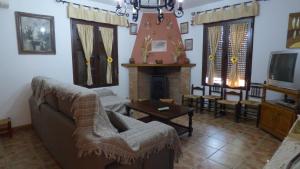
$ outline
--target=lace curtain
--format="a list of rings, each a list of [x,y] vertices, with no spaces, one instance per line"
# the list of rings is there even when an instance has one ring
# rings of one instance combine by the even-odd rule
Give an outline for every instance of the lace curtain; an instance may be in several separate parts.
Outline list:
[[[232,24],[230,27],[230,34],[231,48],[232,56],[230,60],[232,64],[228,81],[228,86],[233,87],[239,87],[240,85],[239,83],[240,79],[238,70],[239,52],[241,48],[243,40],[244,40],[248,24],[244,23],[242,24]]]
[[[103,42],[107,56],[107,63],[106,80],[107,84],[112,84],[112,64],[113,60],[111,54],[112,56],[113,40],[114,36],[113,35],[113,30],[112,28],[108,28],[100,27],[99,30],[100,30]]]
[[[214,84],[215,70],[215,64],[216,54],[218,46],[219,41],[221,36],[222,27],[220,26],[216,26],[214,27],[209,27],[208,30],[208,37],[210,48],[209,64],[208,69],[208,73],[207,75],[208,79],[207,84],[212,85]]]
[[[84,52],[85,57],[86,61],[87,71],[87,85],[93,85],[91,69],[90,58],[91,60],[93,49],[93,39],[94,35],[93,30],[93,26],[87,25],[78,24],[76,25],[77,27],[78,33],[81,41]]]

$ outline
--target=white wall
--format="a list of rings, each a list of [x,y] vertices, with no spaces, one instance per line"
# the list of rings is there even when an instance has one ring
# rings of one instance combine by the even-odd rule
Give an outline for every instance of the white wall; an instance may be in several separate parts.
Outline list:
[[[287,50],[286,45],[288,25],[288,21],[289,13],[300,12],[300,0],[270,0],[260,2],[260,15],[255,18],[253,57],[252,72],[252,82],[263,82],[267,77],[267,67],[269,59],[270,52],[273,51]],[[186,52],[192,63],[196,63],[198,65],[192,71],[192,84],[201,85],[202,69],[202,57],[203,35],[203,25],[199,26],[190,26],[190,33],[182,36],[183,39],[194,38],[194,51]],[[223,0],[225,1],[217,2],[195,8],[185,11],[185,16],[179,19],[179,23],[180,23],[192,20],[191,12],[201,11],[234,4],[241,2],[249,1],[247,0]],[[300,50],[293,50],[295,51],[300,53]]]
[[[56,0],[28,0],[24,1],[16,0],[10,0],[10,5],[9,9],[0,9],[0,80],[0,118],[7,117],[11,117],[13,126],[18,126],[28,124],[30,123],[30,115],[28,103],[28,99],[31,93],[30,84],[32,77],[39,75],[51,77],[67,83],[73,83],[71,45],[70,21],[67,15],[66,4],[63,5],[54,1]],[[18,55],[15,21],[14,11],[16,11],[55,16],[56,53],[56,55]],[[127,28],[118,28],[119,41],[119,64],[127,62],[131,54],[131,50],[133,47],[135,36],[130,36]],[[119,65],[119,86],[113,87],[113,90],[123,97],[128,97],[128,74],[127,70]],[[100,8],[114,10],[114,6],[110,6],[86,0],[72,0],[75,2]]]
[[[56,3],[55,0],[28,0],[24,1],[16,0],[10,0],[10,9],[0,9],[0,87],[0,118],[7,117],[12,117],[13,126],[18,126],[30,123],[30,116],[28,104],[28,99],[31,93],[30,84],[32,77],[38,75],[42,75],[51,77],[67,83],[73,83],[72,74],[71,39],[70,28],[70,22],[66,15],[66,5]],[[296,12],[300,12],[300,0],[271,0],[264,2],[260,2],[261,6],[261,11],[260,16],[256,17],[255,23],[254,46],[253,57],[252,80],[258,82],[266,81],[267,68],[269,53],[275,50],[285,50],[287,32],[288,18],[289,13]],[[18,55],[14,11],[34,13],[55,16],[56,47],[56,55]],[[186,52],[192,63],[198,64],[192,71],[192,84],[201,85],[202,59],[203,33],[203,26],[190,26],[190,34],[183,35],[183,39],[194,38],[194,50]],[[135,36],[130,36],[127,28],[118,28],[119,40],[119,64],[128,62],[135,40]],[[179,19],[179,23],[191,20],[191,11],[199,11],[232,4],[247,0],[225,0],[220,2],[201,6],[190,10],[186,10],[184,17]],[[115,92],[124,97],[128,97],[128,73],[126,68],[119,66],[119,86],[112,87]],[[73,1],[88,5],[107,9],[114,10],[114,6],[109,6],[86,0],[74,0]],[[294,50],[299,52],[300,50]]]

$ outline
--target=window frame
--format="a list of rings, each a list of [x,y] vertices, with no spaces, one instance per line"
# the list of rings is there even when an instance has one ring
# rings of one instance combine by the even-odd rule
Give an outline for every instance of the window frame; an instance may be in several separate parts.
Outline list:
[[[208,29],[209,27],[218,26],[227,26],[231,24],[245,23],[246,21],[248,24],[248,38],[249,36],[247,43],[248,48],[247,49],[246,61],[245,80],[245,86],[240,87],[236,87],[236,88],[241,89],[246,89],[246,86],[250,85],[251,81],[252,71],[253,45],[254,33],[254,29],[255,17],[248,17],[244,18],[225,21],[206,24],[204,24],[203,31],[203,47],[202,68],[202,85],[205,86],[209,86],[206,82],[207,71],[208,65],[208,56],[209,52],[208,47]],[[233,87],[229,87],[226,83],[228,70],[229,66],[228,61],[230,59],[228,55],[229,43],[229,29],[224,29],[223,38],[222,51],[222,55],[223,55],[221,63],[222,63],[221,67],[221,86],[228,88],[232,88]]]
[[[119,79],[118,48],[118,30],[117,26],[109,24],[100,23],[91,21],[87,21],[78,19],[74,19],[72,18],[70,23],[71,25],[71,36],[72,56],[73,78],[73,83],[77,85],[83,86],[89,88],[97,88],[114,86],[118,86],[119,84]],[[76,29],[76,24],[81,24],[90,25],[94,26],[94,31],[94,35],[97,35],[94,38],[94,47],[93,51],[92,56],[96,57],[100,57],[99,58],[99,63],[101,66],[98,70],[97,72],[92,73],[92,76],[105,76],[105,78],[101,77],[100,84],[94,84],[91,86],[78,84],[79,79],[79,75],[77,74],[78,70],[78,61],[76,51],[77,51],[76,40],[75,38],[78,37],[78,33]],[[112,72],[113,80],[112,84],[110,84],[104,83],[104,79],[106,79],[106,59],[100,58],[103,54],[99,52],[100,48],[100,45],[103,49],[104,48],[103,44],[97,44],[96,41],[101,42],[98,35],[101,35],[99,31],[99,34],[95,34],[96,30],[95,29],[101,27],[114,28],[114,38],[112,54],[113,61],[112,68]],[[102,75],[101,72],[105,72]],[[104,54],[106,57],[106,53]],[[93,66],[92,64],[92,68],[93,70]],[[97,52],[94,51],[98,50]],[[96,74],[98,75],[93,75]]]

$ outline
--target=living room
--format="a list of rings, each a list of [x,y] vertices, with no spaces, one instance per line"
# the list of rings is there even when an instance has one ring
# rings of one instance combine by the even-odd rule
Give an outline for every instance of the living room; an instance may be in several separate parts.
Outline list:
[[[299,73],[300,23],[300,1],[294,0],[160,0],[125,1],[121,0],[28,0],[24,1],[12,0],[0,0],[0,49],[1,53],[0,122],[0,167],[5,169],[30,168],[72,169],[101,168],[121,168],[230,169],[256,169],[297,168],[300,155],[298,123],[297,115],[300,111]],[[89,114],[82,114],[87,110],[102,112],[102,118]],[[90,118],[89,132],[87,132],[83,115]],[[252,96],[261,103],[243,102]],[[61,117],[54,117],[48,107],[54,106],[53,112],[60,113]],[[54,94],[54,103],[48,96]],[[116,148],[114,144],[123,145]]]

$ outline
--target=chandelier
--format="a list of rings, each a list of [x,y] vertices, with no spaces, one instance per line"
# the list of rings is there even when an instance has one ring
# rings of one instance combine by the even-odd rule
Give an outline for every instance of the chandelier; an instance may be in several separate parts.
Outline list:
[[[165,9],[168,11],[173,11],[175,16],[178,18],[182,17],[184,14],[183,8],[182,6],[183,0],[177,0],[178,2],[178,7],[179,8],[175,9],[176,0],[117,0],[116,13],[119,16],[129,16],[129,12],[128,11],[130,6],[132,6],[132,18],[135,23],[137,21],[139,17],[139,13],[141,9],[152,9],[156,10],[158,14],[157,21],[158,24],[162,22],[164,18],[163,9]]]

